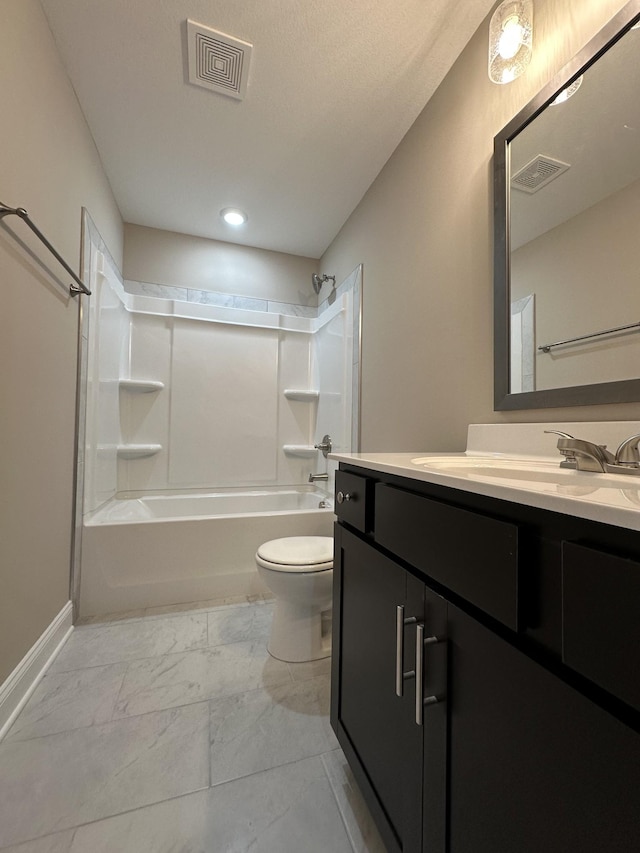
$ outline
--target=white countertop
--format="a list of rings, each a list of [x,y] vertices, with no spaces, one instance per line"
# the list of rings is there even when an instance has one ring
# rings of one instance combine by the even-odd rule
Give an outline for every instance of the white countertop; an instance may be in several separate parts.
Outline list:
[[[530,440],[532,435],[544,434],[544,429],[560,429],[582,438],[594,440],[594,434],[599,436],[602,443],[614,436],[616,442],[640,430],[635,422],[597,424],[471,425],[466,452],[452,453],[403,452],[399,453],[332,453],[329,458],[373,471],[386,473],[578,517],[640,531],[640,476],[601,474],[559,469],[561,457],[554,454],[556,436],[546,436],[540,443],[530,442],[523,444],[530,453],[518,453],[517,433]],[[470,465],[459,472],[452,467],[445,470],[436,466],[447,459],[464,464],[467,458],[477,464],[478,457],[488,463],[476,470]],[[508,454],[497,451],[495,437],[505,438],[505,427],[509,431]],[[523,467],[510,476],[508,459],[522,462]],[[531,479],[526,472],[528,462],[532,467]],[[500,470],[500,464],[508,466]]]

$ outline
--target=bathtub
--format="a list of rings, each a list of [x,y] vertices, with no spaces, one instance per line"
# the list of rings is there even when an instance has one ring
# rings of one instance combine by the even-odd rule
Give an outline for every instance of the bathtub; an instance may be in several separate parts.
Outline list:
[[[332,535],[334,519],[332,501],[313,486],[256,489],[223,489],[205,493],[173,493],[117,496],[84,519],[79,610],[81,618],[144,608],[267,592],[257,574],[254,556],[259,545],[270,539],[298,535]]]

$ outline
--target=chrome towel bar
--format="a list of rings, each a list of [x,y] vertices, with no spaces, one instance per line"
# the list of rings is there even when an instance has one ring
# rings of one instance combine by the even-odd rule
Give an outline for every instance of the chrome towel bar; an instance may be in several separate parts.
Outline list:
[[[590,339],[605,335],[633,329],[640,328],[640,322],[636,322],[628,325],[613,328],[596,332],[578,337],[539,346],[537,349],[547,354],[552,348],[572,343]]]
[[[74,281],[69,287],[70,296],[74,296],[80,293],[90,295],[91,291],[89,290],[48,240],[37,227],[30,218],[28,213],[23,207],[11,208],[0,202],[0,220],[9,215],[15,215],[22,219],[57,260],[64,268]]]

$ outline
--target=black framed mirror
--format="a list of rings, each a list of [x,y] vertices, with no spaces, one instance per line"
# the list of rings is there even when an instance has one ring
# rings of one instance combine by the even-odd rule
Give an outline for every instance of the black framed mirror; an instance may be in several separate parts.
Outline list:
[[[640,0],[631,0],[600,32],[494,139],[494,410],[511,410],[640,401],[640,94]]]

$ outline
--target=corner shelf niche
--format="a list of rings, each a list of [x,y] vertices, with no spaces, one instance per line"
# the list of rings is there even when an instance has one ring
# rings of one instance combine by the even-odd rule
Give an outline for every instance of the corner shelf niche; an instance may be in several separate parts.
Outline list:
[[[162,451],[162,444],[120,444],[117,448],[117,454],[119,458],[128,460],[146,457],[154,455]]]
[[[155,392],[161,390],[165,387],[163,382],[154,380],[128,379],[119,379],[119,385],[120,389],[135,393],[144,393]]]
[[[302,402],[316,402],[319,398],[320,390],[290,389],[284,389],[284,395],[286,399]]]

